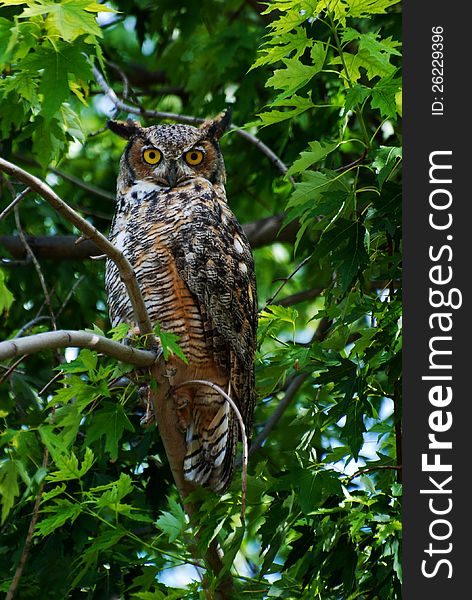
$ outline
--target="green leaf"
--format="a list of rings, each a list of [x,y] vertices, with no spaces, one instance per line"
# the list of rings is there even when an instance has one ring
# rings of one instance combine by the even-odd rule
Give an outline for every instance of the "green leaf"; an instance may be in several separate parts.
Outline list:
[[[91,494],[95,496],[96,492],[101,490],[103,487],[108,488],[99,496],[93,498],[98,509],[108,508],[115,512],[129,512],[127,505],[121,504],[121,501],[124,497],[133,492],[134,488],[131,478],[128,474],[121,473],[119,480],[105,486],[100,486],[91,490]]]
[[[118,446],[125,430],[134,432],[134,428],[127,416],[122,405],[110,402],[103,402],[100,408],[96,410],[89,416],[90,422],[86,435],[85,443],[89,444],[105,436],[105,451],[109,453],[111,460],[116,460],[118,456]]]
[[[364,422],[364,411],[363,413],[364,403],[357,397],[351,400],[348,404],[346,423],[343,428],[342,436],[346,441],[355,460],[357,460],[359,456],[359,452],[364,442],[363,434],[366,430]]]
[[[317,11],[311,0],[278,0],[270,3],[267,8],[262,14],[267,14],[276,10],[280,11],[279,18],[269,23],[273,33],[281,36],[299,28],[300,25],[316,15]]]
[[[306,469],[299,478],[299,492],[297,495],[297,500],[304,514],[307,515],[319,505],[322,497],[322,486],[318,474]]]
[[[264,559],[260,571],[260,575],[263,576],[269,571],[277,554],[279,551],[281,546],[284,541],[284,537],[283,533],[279,530],[277,530],[270,541],[268,548],[264,555]]]
[[[187,526],[185,514],[180,504],[177,503],[174,499],[169,497],[168,500],[171,511],[163,511],[160,517],[156,521],[156,526],[167,535],[170,543],[181,537]]]
[[[304,207],[309,203],[312,207],[321,196],[322,193],[327,191],[331,185],[331,178],[323,173],[316,171],[312,171],[304,173],[303,181],[297,184],[295,189],[288,202],[286,208],[296,207],[300,205]]]
[[[363,85],[356,83],[351,87],[346,89],[346,97],[344,107],[344,111],[346,112],[355,108],[364,102],[364,101],[371,93],[371,89]]]
[[[115,529],[108,528],[102,532],[101,531],[85,551],[85,555],[91,555],[112,548],[124,537],[128,535],[128,531],[119,526]]]
[[[284,111],[273,110],[257,114],[261,121],[259,122],[250,123],[249,125],[262,125],[263,127],[284,121],[284,120],[291,119],[314,107],[314,105],[310,97],[306,98],[295,95],[290,98],[283,100],[277,100],[271,103],[269,107],[285,107],[288,109]]]
[[[96,369],[98,358],[97,352],[87,349],[82,349],[79,354],[79,358],[82,363],[88,371],[93,371]]]
[[[9,310],[14,301],[14,297],[7,287],[5,281],[6,277],[4,271],[0,268],[0,315],[4,312]]]
[[[41,0],[37,0],[35,4],[24,9],[19,18],[29,18],[38,15],[47,15],[46,21],[46,25],[50,35],[59,37],[70,43],[82,34],[90,34],[96,37],[102,37],[101,31],[96,19],[96,13],[100,11],[114,11],[105,5],[98,4],[89,0],[63,0],[59,3],[53,3]]]
[[[382,117],[395,120],[397,117],[398,108],[396,98],[397,93],[402,89],[402,85],[401,78],[392,76],[390,77],[381,79],[371,90],[372,95],[371,102],[372,108],[379,109]]]
[[[35,121],[32,135],[34,155],[40,164],[45,167],[49,165],[51,161],[57,161],[62,151],[65,147],[66,141],[66,137],[57,118],[52,118],[49,120],[39,116]]]
[[[315,257],[322,258],[330,254],[332,257],[332,263],[336,266],[342,292],[346,292],[359,270],[368,263],[368,257],[364,243],[365,229],[363,225],[356,221],[339,218],[331,228],[324,231],[316,246],[314,254]]]
[[[80,504],[76,503],[73,503],[66,499],[56,499],[53,505],[44,509],[45,512],[53,513],[52,516],[46,518],[37,523],[34,535],[45,537],[47,536],[70,520],[72,524],[82,511]]]
[[[359,18],[364,16],[368,16],[374,14],[381,14],[387,12],[387,9],[401,1],[399,0],[339,0],[343,3],[347,5],[347,11],[349,17]]]
[[[161,329],[160,324],[157,324],[154,329],[156,336],[158,336],[161,344],[164,357],[167,361],[171,353],[178,357],[186,364],[188,364],[188,359],[178,344],[179,336],[171,332],[166,332]]]
[[[266,87],[271,87],[283,90],[283,93],[279,95],[277,99],[281,100],[293,95],[298,90],[306,85],[322,68],[322,64],[314,65],[304,65],[297,59],[284,59],[282,62],[286,65],[286,69],[275,70],[274,74],[266,83]]]
[[[380,146],[379,150],[378,150],[372,163],[372,167],[375,169],[380,188],[382,187],[394,168],[402,158],[402,147]]]
[[[302,55],[307,48],[312,46],[314,41],[308,38],[305,28],[296,28],[295,32],[288,32],[282,37],[270,38],[267,45],[260,50],[260,54],[255,63],[251,66],[251,70],[264,65],[273,64],[287,57],[289,53],[295,53],[290,57],[297,59]]]
[[[245,526],[237,527],[231,540],[225,548],[223,560],[223,568],[219,576],[221,576],[228,572],[231,568],[238,552],[243,542],[245,530]]]
[[[336,21],[340,22],[344,26],[348,17],[356,18],[369,16],[373,14],[381,14],[386,12],[386,10],[401,0],[321,0],[316,5],[315,12],[325,11],[331,13]]]
[[[49,474],[47,478],[50,481],[65,481],[77,479],[81,479],[92,466],[94,461],[93,453],[90,448],[86,448],[85,452],[85,456],[81,466],[79,468],[79,462],[77,456],[72,452],[69,456],[63,455],[56,456],[55,463],[59,470]]]
[[[289,324],[292,328],[293,336],[295,336],[296,324],[296,320],[298,316],[298,312],[291,307],[285,307],[277,305],[269,305],[261,312],[259,317],[260,325],[264,327],[274,322],[280,322]]]
[[[55,415],[55,424],[61,428],[61,441],[63,442],[64,446],[69,448],[76,439],[80,424],[83,417],[79,411],[76,404],[69,404],[57,407]]]
[[[66,484],[62,484],[53,488],[48,491],[43,493],[41,499],[43,504],[55,497],[60,495],[64,492],[66,488]]]
[[[2,505],[2,511],[1,524],[3,525],[10,511],[14,504],[15,499],[19,494],[18,479],[19,471],[17,462],[8,458],[7,460],[0,462],[0,493]]]
[[[43,424],[39,427],[39,431],[42,441],[47,448],[58,470],[48,475],[48,481],[67,481],[81,478],[89,471],[93,464],[94,460],[94,456],[91,448],[86,448],[81,467],[75,452],[69,452],[66,441],[67,437],[60,434],[55,434],[53,426]]]
[[[108,333],[111,334],[111,339],[115,341],[120,341],[128,336],[129,330],[130,332],[131,327],[129,324],[125,323],[121,323],[115,327],[111,329],[110,329]]]
[[[355,82],[362,78],[361,68],[365,71],[368,79],[370,80],[378,76],[385,77],[393,74],[396,69],[390,63],[386,57],[379,60],[376,56],[371,56],[367,50],[361,50],[355,54],[347,52],[343,53],[342,57],[334,57],[330,64],[343,64],[342,74],[351,82]]]
[[[306,170],[315,163],[319,162],[340,145],[336,142],[321,142],[315,141],[309,143],[310,151],[300,152],[300,158],[296,160],[287,172],[287,176],[299,173]]]

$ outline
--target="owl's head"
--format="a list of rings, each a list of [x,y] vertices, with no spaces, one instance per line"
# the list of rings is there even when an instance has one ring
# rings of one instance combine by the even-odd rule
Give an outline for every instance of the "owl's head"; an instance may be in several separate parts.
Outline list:
[[[129,140],[121,160],[118,188],[124,191],[136,182],[145,181],[161,186],[171,188],[186,184],[194,178],[204,178],[213,184],[225,184],[225,172],[223,158],[217,141],[230,125],[230,113],[228,109],[213,119],[203,122],[199,128],[186,125],[161,125],[142,127],[135,121],[109,121],[108,126],[112,131]]]

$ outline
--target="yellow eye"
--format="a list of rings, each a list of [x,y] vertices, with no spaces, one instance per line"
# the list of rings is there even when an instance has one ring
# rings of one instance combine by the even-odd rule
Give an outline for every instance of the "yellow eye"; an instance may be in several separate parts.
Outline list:
[[[152,148],[149,148],[143,151],[143,158],[145,162],[151,165],[155,165],[159,163],[161,159],[162,156],[160,151],[156,149]]]
[[[195,166],[199,164],[203,161],[204,157],[204,153],[202,151],[198,150],[192,150],[185,153],[184,158],[188,165]]]

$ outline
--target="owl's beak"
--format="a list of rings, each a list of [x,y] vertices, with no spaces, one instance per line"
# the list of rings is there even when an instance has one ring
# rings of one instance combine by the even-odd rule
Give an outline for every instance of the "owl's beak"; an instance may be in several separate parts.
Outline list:
[[[168,183],[171,188],[175,187],[175,186],[177,182],[177,167],[175,162],[171,161],[167,172],[167,176],[166,179]]]

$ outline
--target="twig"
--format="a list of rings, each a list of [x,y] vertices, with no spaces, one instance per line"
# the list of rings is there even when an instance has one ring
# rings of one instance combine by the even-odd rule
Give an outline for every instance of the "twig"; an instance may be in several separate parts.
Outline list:
[[[314,288],[307,290],[293,294],[273,303],[273,304],[283,306],[290,306],[308,300],[314,299],[320,296],[323,292],[325,288]]]
[[[107,61],[107,65],[117,72],[121,79],[123,84],[123,90],[122,94],[124,99],[128,98],[130,88],[128,79],[126,75],[122,69],[115,63],[110,61]]]
[[[249,458],[258,451],[273,429],[274,429],[302,385],[312,374],[308,372],[304,372],[296,375],[291,381],[288,386],[283,397],[266,423],[261,431],[253,441],[249,450]],[[310,343],[323,341],[331,325],[331,321],[325,317],[320,320],[320,324],[314,334]]]
[[[0,214],[0,221],[2,221],[17,205],[27,194],[31,191],[29,187],[27,187],[19,193],[14,199]]]
[[[85,275],[82,274],[74,283],[63,302],[57,313],[56,317],[59,318],[59,317],[67,305],[70,299],[73,295],[75,292],[77,288],[82,282],[85,278]]]
[[[363,469],[362,469],[351,475],[346,478],[346,481],[349,482],[353,479],[365,474],[379,470],[393,470],[402,471],[402,465],[378,465],[380,466],[375,466]]]
[[[167,119],[197,125],[205,121],[204,119],[187,115],[158,111],[148,110],[141,107],[137,108],[120,100],[114,91],[105,80],[103,76],[97,68],[93,65],[93,73],[98,84],[102,90],[119,110],[140,116],[163,119]],[[230,129],[235,131],[239,135],[257,147],[262,153],[266,155],[269,159],[284,176],[287,173],[288,169],[281,159],[266,145],[260,140],[253,135],[235,125],[231,125]],[[289,180],[294,183],[293,178],[289,177]]]
[[[18,206],[15,206],[14,210],[15,216],[15,220],[18,233],[27,253],[30,257],[38,275],[46,303],[48,307],[52,323],[54,329],[57,329],[56,320],[51,301],[51,299],[41,267],[37,259],[27,241],[21,224]]]
[[[306,263],[311,259],[312,255],[311,254],[303,260],[286,278],[284,278],[282,282],[274,293],[266,302],[261,312],[262,312],[266,309],[268,305],[272,304],[274,300],[283,288]]]
[[[44,486],[44,480],[39,487],[33,510],[33,512],[22,553],[19,561],[11,584],[6,595],[5,600],[12,600],[14,596],[17,587],[22,575],[30,550],[34,529],[39,516],[39,509],[42,497]],[[49,455],[48,449],[46,447],[44,450],[42,466],[44,470],[47,466]]]
[[[287,388],[284,396],[277,406],[272,414],[265,424],[262,430],[253,441],[249,450],[249,458],[260,449],[270,433],[273,430],[298,391],[304,382],[310,377],[311,373],[300,373],[293,379]]]
[[[226,392],[215,383],[204,380],[190,380],[174,386],[174,389],[189,385],[203,385],[215,390],[229,403],[239,423],[243,448],[242,453],[242,490],[241,513],[241,521],[244,527],[245,519],[245,512],[247,488],[247,473],[248,451],[248,442],[243,418],[236,404]]]
[[[114,262],[120,272],[121,278],[127,290],[134,313],[136,322],[139,326],[141,334],[146,336],[148,347],[151,347],[154,342],[153,330],[135,274],[127,258],[94,227],[66,204],[47,184],[13,164],[0,158],[0,170],[4,171],[29,186],[47,201],[63,216],[74,225],[88,238],[94,241],[100,250],[107,254],[108,258]]]
[[[45,385],[38,393],[38,397],[39,396],[43,395],[50,386],[62,376],[63,376],[64,372],[65,371],[61,370],[50,379]]]
[[[114,202],[115,200],[115,194],[101,188],[88,184],[81,179],[60,169],[51,166],[47,166],[48,171],[67,181],[73,183],[74,185],[83,189],[89,193]],[[18,153],[14,153],[13,158],[14,160],[26,165],[36,167],[40,167],[40,164],[35,160]],[[104,127],[102,131],[107,131],[108,127]]]
[[[0,385],[8,378],[11,373],[15,371],[15,369],[22,361],[26,359],[28,355],[27,356],[26,354],[22,356],[10,366],[2,376],[0,379]]]
[[[102,189],[91,185],[86,183],[81,179],[59,169],[52,167],[48,167],[48,170],[53,173],[65,180],[66,180],[83,189],[89,193],[113,202],[115,201],[115,194]]]
[[[51,332],[40,333],[11,340],[0,342],[0,360],[6,359],[25,354],[30,354],[49,349],[68,347],[74,347],[87,348],[98,351],[123,362],[138,367],[144,367],[152,365],[156,359],[155,353],[149,351],[133,348],[91,332],[70,330],[59,330]]]
[[[38,316],[28,322],[20,328],[14,337],[14,338],[18,338],[22,337],[23,333],[34,326],[38,323],[42,321],[51,320],[51,317],[48,315],[44,315],[42,316]]]

